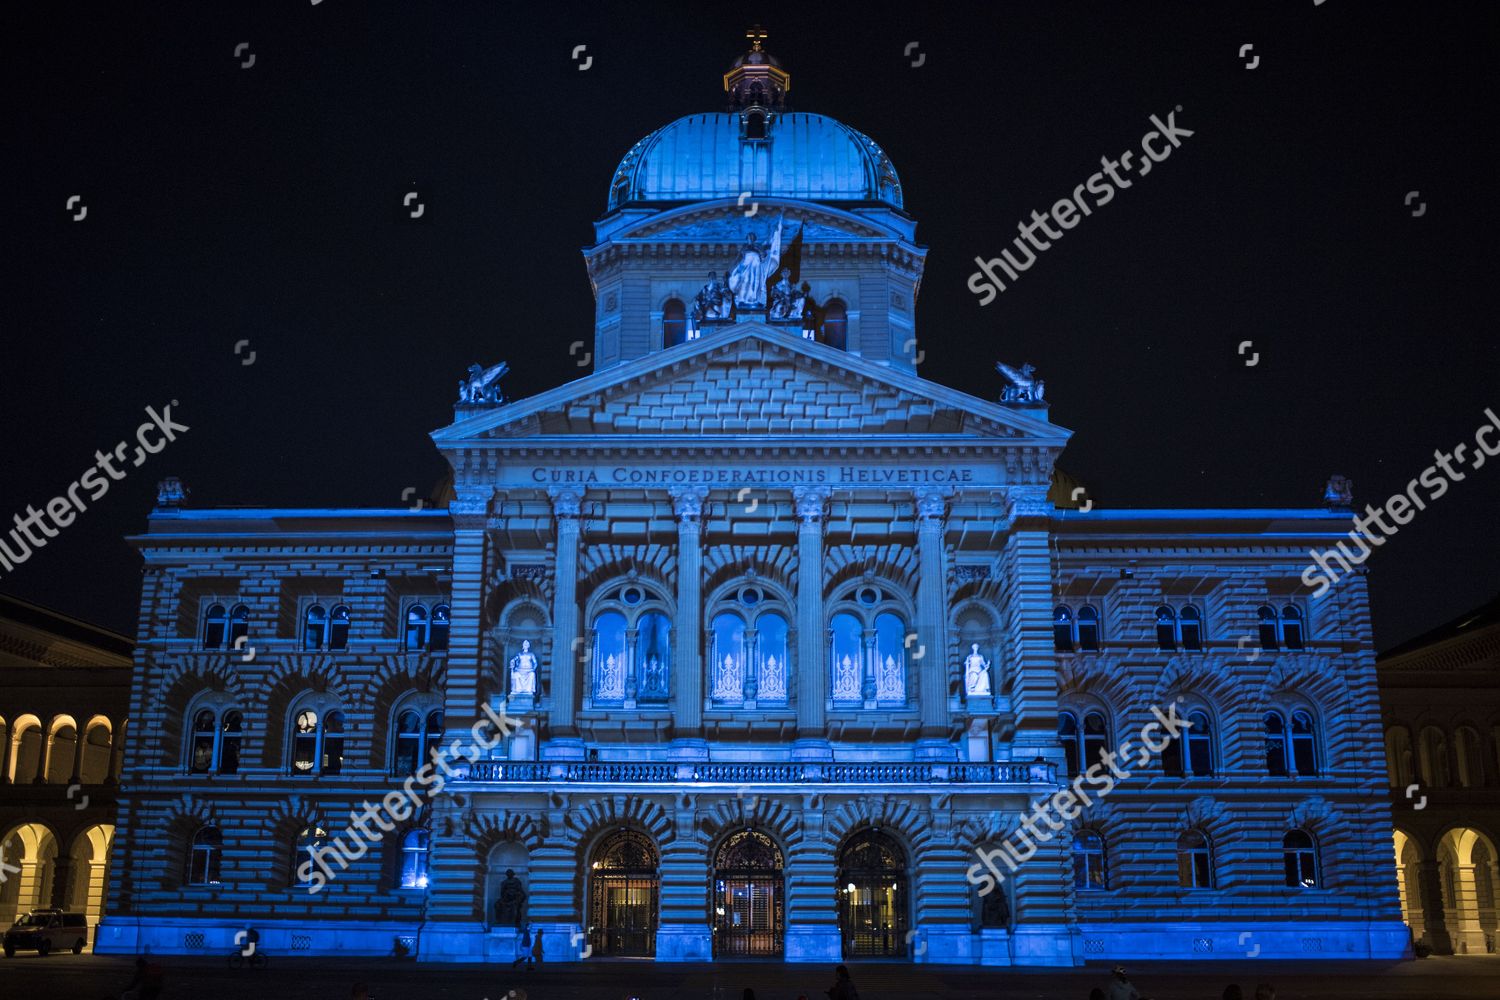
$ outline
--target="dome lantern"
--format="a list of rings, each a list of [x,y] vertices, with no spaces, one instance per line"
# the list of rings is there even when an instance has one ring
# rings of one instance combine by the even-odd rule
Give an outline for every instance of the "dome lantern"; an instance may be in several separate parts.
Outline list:
[[[752,125],[758,124],[762,131],[772,114],[786,109],[785,98],[790,89],[790,76],[775,58],[763,49],[763,43],[768,37],[766,30],[757,24],[746,31],[746,37],[751,43],[751,50],[737,58],[723,78],[724,88],[729,98],[728,109],[738,113],[746,124],[747,138],[758,137],[749,135]]]

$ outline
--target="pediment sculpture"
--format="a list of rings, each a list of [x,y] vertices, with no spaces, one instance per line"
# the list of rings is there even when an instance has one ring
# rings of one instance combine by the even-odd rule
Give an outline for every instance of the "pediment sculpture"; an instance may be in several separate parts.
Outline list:
[[[469,367],[467,377],[460,380],[458,403],[463,404],[487,404],[498,405],[505,401],[498,381],[508,372],[508,364],[503,361],[486,369],[477,364],[473,364]]]

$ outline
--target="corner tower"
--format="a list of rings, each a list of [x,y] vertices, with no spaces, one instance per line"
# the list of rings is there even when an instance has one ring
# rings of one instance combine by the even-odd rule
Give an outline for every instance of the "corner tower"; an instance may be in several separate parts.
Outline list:
[[[792,111],[787,102],[792,76],[764,49],[765,31],[750,29],[751,49],[736,59],[722,78],[728,109],[682,117],[641,139],[625,154],[612,178],[605,215],[595,223],[596,241],[583,252],[596,302],[595,364],[599,370],[709,336],[734,323],[760,322],[904,371],[915,372],[916,340],[915,307],[926,251],[915,242],[915,222],[904,213],[901,183],[889,156],[866,135],[828,116]]]

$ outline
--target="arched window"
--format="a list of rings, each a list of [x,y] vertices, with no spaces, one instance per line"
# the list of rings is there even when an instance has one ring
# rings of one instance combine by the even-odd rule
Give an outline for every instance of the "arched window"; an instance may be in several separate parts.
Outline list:
[[[325,850],[327,842],[327,833],[323,828],[310,826],[304,828],[298,833],[295,843],[292,868],[293,874],[293,886],[298,887],[306,887],[313,883],[312,874],[318,867],[318,859]]]
[[[186,881],[188,885],[196,886],[219,885],[221,880],[222,835],[216,826],[203,826],[196,831],[190,845]]]
[[[1209,776],[1213,773],[1213,748],[1212,723],[1206,712],[1194,711],[1187,714],[1186,720],[1189,724],[1179,738],[1170,740],[1162,755],[1164,770],[1167,774],[1182,777],[1192,776],[1196,777]]]
[[[636,623],[636,652],[638,699],[643,704],[660,704],[668,701],[668,665],[670,661],[671,630],[670,621],[664,613],[657,611],[648,611],[638,617]]]
[[[209,709],[202,709],[195,714],[193,721],[189,768],[191,773],[210,773],[214,764],[215,750],[218,734],[217,720],[214,712]]]
[[[1286,776],[1288,771],[1286,722],[1280,712],[1272,711],[1265,714],[1264,721],[1266,764],[1268,773],[1273,776]]]
[[[1283,837],[1283,849],[1285,885],[1294,888],[1312,888],[1317,886],[1318,882],[1316,847],[1312,837],[1302,830],[1292,830]]]
[[[404,644],[406,649],[410,651],[422,650],[427,647],[429,631],[428,613],[425,606],[419,604],[410,606],[407,612]]]
[[[625,615],[611,610],[595,617],[593,632],[593,690],[595,702],[623,702],[625,698],[627,669],[626,626]]]
[[[415,773],[423,758],[422,751],[424,734],[422,720],[419,713],[409,709],[398,713],[394,746],[393,773],[397,775],[410,775]]]
[[[1178,622],[1178,632],[1182,647],[1186,650],[1202,650],[1202,623],[1200,613],[1194,606],[1184,606],[1181,610]]]
[[[239,648],[235,645],[240,639],[248,637],[248,609],[244,604],[234,605],[229,616],[228,645],[233,648]]]
[[[1292,710],[1289,717],[1280,710],[1274,709],[1265,713],[1264,720],[1267,772],[1275,777],[1292,775],[1313,776],[1318,774],[1316,724],[1311,713],[1303,709]]]
[[[863,700],[862,687],[864,672],[864,657],[862,647],[862,627],[860,621],[852,614],[845,612],[834,615],[831,622],[832,678],[832,698],[835,703],[858,703]]]
[[[328,648],[336,650],[342,650],[347,648],[351,617],[350,609],[345,605],[339,605],[333,608],[330,619]]]
[[[1385,741],[1389,784],[1393,788],[1404,788],[1412,784],[1413,760],[1410,732],[1405,726],[1398,725],[1387,728]]]
[[[451,625],[451,614],[449,606],[445,604],[438,604],[433,609],[428,648],[433,651],[448,651]]]
[[[208,609],[205,615],[203,635],[203,647],[209,649],[221,648],[226,645],[228,617],[225,606],[221,604],[213,604]]]
[[[1296,607],[1291,605],[1285,605],[1282,610],[1279,621],[1281,635],[1281,639],[1286,649],[1297,650],[1304,649],[1302,612]]]
[[[1177,618],[1173,609],[1167,606],[1160,606],[1156,611],[1156,634],[1159,648],[1163,650],[1172,650],[1176,648],[1177,642]]]
[[[344,719],[342,711],[329,711],[320,718],[318,709],[306,706],[295,713],[292,740],[292,773],[332,775],[338,774],[342,771],[344,740]]]
[[[1057,651],[1065,652],[1072,651],[1075,647],[1075,622],[1073,614],[1070,608],[1066,606],[1059,606],[1054,609],[1053,624],[1054,646]]]
[[[193,773],[210,773],[237,774],[242,734],[242,714],[235,710],[228,710],[219,715],[211,708],[202,708],[193,715],[189,754],[189,770]]]
[[[686,342],[687,338],[687,330],[686,311],[683,301],[674,298],[667,300],[663,307],[662,321],[663,337],[663,347],[670,347]]]
[[[1075,890],[1106,890],[1108,886],[1105,847],[1104,841],[1098,833],[1091,830],[1083,830],[1074,835],[1072,846]]]
[[[1198,609],[1190,605],[1183,606],[1180,611],[1164,605],[1156,610],[1156,630],[1159,649],[1174,650],[1180,648],[1187,650],[1201,650],[1203,637],[1202,618]]]
[[[1189,889],[1213,889],[1213,869],[1211,843],[1201,831],[1194,829],[1186,831],[1179,836],[1177,843],[1177,855],[1179,887]]]
[[[1072,712],[1064,711],[1059,714],[1058,731],[1058,738],[1064,750],[1067,771],[1070,776],[1080,774],[1080,763],[1083,758],[1082,754],[1081,733],[1077,718]]]
[[[303,640],[303,648],[307,650],[316,650],[321,649],[327,644],[328,617],[326,610],[322,605],[314,604],[308,607],[305,614]]]
[[[1419,736],[1419,765],[1423,784],[1435,788],[1446,788],[1450,782],[1450,774],[1446,736],[1442,730],[1435,726],[1427,726],[1422,729]]]
[[[1287,604],[1278,612],[1269,605],[1263,605],[1257,609],[1260,639],[1262,648],[1268,650],[1283,648],[1291,650],[1299,650],[1304,648],[1304,619],[1301,610],[1295,606]]]
[[[875,683],[877,704],[897,706],[906,704],[905,640],[906,628],[901,618],[889,611],[877,615],[875,621],[876,642]]]
[[[789,687],[788,652],[789,627],[786,618],[773,610],[760,614],[755,620],[757,635],[755,646],[757,666],[756,673],[757,697],[759,703],[770,705],[783,705],[787,703]]]
[[[1077,621],[1077,634],[1078,648],[1084,651],[1097,651],[1100,647],[1100,638],[1099,615],[1097,610],[1091,606],[1085,605],[1079,609]]]
[[[1106,718],[1101,711],[1090,710],[1083,713],[1081,728],[1078,716],[1070,709],[1059,714],[1059,740],[1063,745],[1066,763],[1070,775],[1082,774],[1099,761],[1108,748],[1108,734]]]
[[[842,350],[847,350],[848,321],[846,304],[840,299],[834,298],[825,303],[822,327],[822,341],[829,346]]]
[[[1296,710],[1291,715],[1291,734],[1293,765],[1298,775],[1305,776],[1314,776],[1318,773],[1315,725],[1312,714],[1304,710]]]
[[[711,682],[711,696],[714,701],[726,704],[740,704],[743,699],[745,672],[745,623],[738,615],[726,612],[715,616],[712,628],[713,632]]]
[[[415,828],[406,833],[402,842],[400,887],[410,889],[426,889],[429,883],[429,830],[422,828]]]
[[[1458,786],[1465,788],[1475,788],[1484,786],[1484,772],[1479,732],[1470,726],[1461,726],[1455,732],[1454,746],[1456,761],[1456,774]]]

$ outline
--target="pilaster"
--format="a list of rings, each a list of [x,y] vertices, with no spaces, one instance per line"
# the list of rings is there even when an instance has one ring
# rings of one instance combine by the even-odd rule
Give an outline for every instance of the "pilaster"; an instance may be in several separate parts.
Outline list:
[[[707,492],[706,487],[690,486],[671,489],[674,512],[678,522],[677,582],[677,621],[674,626],[674,665],[671,673],[674,747],[679,756],[695,756],[691,751],[702,744],[703,693],[704,673],[700,646],[702,631],[702,594],[701,511]],[[702,747],[702,757],[706,759],[706,747]]]
[[[946,495],[940,491],[928,490],[914,494],[919,562],[916,623],[918,638],[918,653],[909,653],[918,676],[918,691],[921,725],[921,738],[917,747],[917,757],[924,759],[954,759],[957,753],[948,738],[948,717],[946,613],[946,578],[943,542]]]
[[[577,596],[578,557],[582,495],[578,490],[566,487],[549,490],[556,526],[555,579],[553,617],[554,634],[551,651],[551,705],[549,724],[552,738],[543,755],[582,758],[582,746],[577,737],[576,719],[582,658],[579,652],[579,612]]]
[[[797,641],[796,682],[797,740],[792,755],[798,759],[831,759],[825,728],[828,667],[824,657],[823,586],[822,581],[823,531],[830,491],[825,486],[796,489],[793,496],[798,525],[798,550],[796,606]]]

